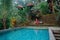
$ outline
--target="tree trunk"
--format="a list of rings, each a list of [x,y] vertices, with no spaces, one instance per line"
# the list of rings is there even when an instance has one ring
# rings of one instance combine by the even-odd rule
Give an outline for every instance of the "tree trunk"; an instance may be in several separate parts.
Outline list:
[[[54,13],[53,1],[54,0],[48,0],[49,2],[48,1],[50,12],[50,13]]]
[[[5,30],[6,28],[6,18],[3,18],[3,26]]]

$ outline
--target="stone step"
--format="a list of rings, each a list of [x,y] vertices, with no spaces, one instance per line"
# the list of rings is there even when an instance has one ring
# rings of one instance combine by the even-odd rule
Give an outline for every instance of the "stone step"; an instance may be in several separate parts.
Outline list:
[[[56,39],[56,40],[60,40],[60,39]]]
[[[60,37],[60,34],[54,34],[55,37]]]
[[[60,30],[52,30],[56,40],[60,40]]]
[[[60,30],[53,30],[53,33],[56,34],[60,34]]]
[[[60,40],[60,37],[56,37],[55,36],[56,40]]]

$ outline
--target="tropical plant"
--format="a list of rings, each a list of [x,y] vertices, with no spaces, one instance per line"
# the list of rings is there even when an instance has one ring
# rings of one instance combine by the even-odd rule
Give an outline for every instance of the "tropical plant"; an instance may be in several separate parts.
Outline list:
[[[38,9],[42,12],[43,15],[51,13],[49,11],[48,3],[46,2],[41,2],[33,8]]]
[[[12,1],[11,3],[12,0],[0,0],[1,2],[0,9],[1,7],[0,12],[1,12],[0,15],[1,13],[0,18],[2,19],[3,25],[2,27],[7,28],[8,28],[10,27],[6,25],[9,25],[10,22],[6,22],[8,21],[8,15],[10,15],[9,12],[10,14],[11,5]]]
[[[20,17],[20,22],[23,23],[27,21],[28,21],[27,15],[28,17],[29,8],[28,7],[24,7],[22,11],[20,8],[18,14]]]

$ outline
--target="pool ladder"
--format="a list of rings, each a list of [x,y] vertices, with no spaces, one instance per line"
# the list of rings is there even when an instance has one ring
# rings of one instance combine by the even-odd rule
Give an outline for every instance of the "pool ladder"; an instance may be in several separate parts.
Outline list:
[[[56,40],[60,40],[60,30],[53,30],[53,33]]]

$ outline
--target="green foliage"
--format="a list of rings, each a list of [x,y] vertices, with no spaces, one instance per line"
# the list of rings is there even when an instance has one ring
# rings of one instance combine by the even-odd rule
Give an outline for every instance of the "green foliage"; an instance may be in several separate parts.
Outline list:
[[[42,2],[39,6],[40,6],[40,10],[41,10],[43,14],[49,14],[48,4],[46,2]]]
[[[10,26],[10,19],[7,18],[6,21],[6,28],[9,28]]]
[[[10,21],[8,19],[9,17],[8,16],[10,15],[11,11],[10,12],[11,8],[12,0],[0,0],[0,4],[1,2],[0,7],[0,19],[8,18],[6,20],[6,24],[7,28],[8,28],[10,24],[11,23],[7,21]],[[0,27],[3,27],[3,21],[1,19]],[[8,25],[8,26],[7,27],[7,25]]]
[[[2,19],[0,19],[0,29],[3,29],[3,26]]]
[[[27,21],[28,20],[27,17],[28,14],[26,13],[30,10],[28,9],[30,8],[27,7],[23,8],[23,10],[20,9],[18,13],[20,17],[20,22],[23,23]]]
[[[42,12],[42,14],[46,15],[44,14],[49,14],[49,11],[47,2],[42,2],[38,4],[38,5],[33,8],[38,9]]]
[[[26,22],[28,19],[27,19],[28,12],[30,9],[28,7],[25,6],[25,8],[23,8],[23,10],[18,10],[18,8],[16,8],[17,5],[14,6],[12,2],[13,2],[12,0],[2,0],[2,5],[0,7],[2,6],[2,9],[1,9],[1,18],[4,18],[5,17],[7,18],[7,21],[6,24],[8,27],[7,28],[11,25],[10,21],[13,17],[16,18],[16,21],[19,21],[17,23],[19,22],[19,23],[23,23]],[[18,20],[17,20],[18,19]]]
[[[12,4],[11,0],[1,0],[0,11],[1,16],[0,14],[1,17],[0,18],[3,18],[8,16],[11,8],[11,2]]]

